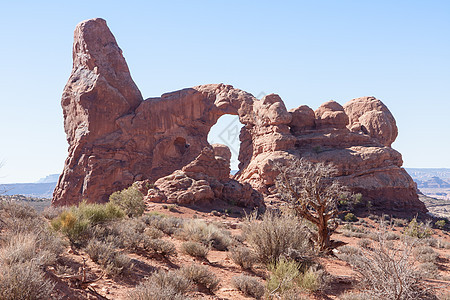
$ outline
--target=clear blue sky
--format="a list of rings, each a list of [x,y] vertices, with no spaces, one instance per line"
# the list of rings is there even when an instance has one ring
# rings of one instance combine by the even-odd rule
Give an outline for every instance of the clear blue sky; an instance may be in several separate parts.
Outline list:
[[[71,55],[73,31],[77,23],[88,18],[101,17],[106,19],[126,58],[133,77],[145,98],[186,87],[209,83],[227,83],[257,95],[261,93],[279,93],[289,109],[306,103],[315,110],[323,102],[333,99],[343,104],[354,97],[375,96],[383,101],[395,116],[399,129],[399,137],[393,146],[402,153],[405,167],[450,167],[450,1],[277,1],[92,1],[3,1],[0,11],[0,159],[5,164],[0,170],[0,183],[17,182],[32,182],[48,174],[61,172],[67,151],[60,101],[61,93],[71,71]]]

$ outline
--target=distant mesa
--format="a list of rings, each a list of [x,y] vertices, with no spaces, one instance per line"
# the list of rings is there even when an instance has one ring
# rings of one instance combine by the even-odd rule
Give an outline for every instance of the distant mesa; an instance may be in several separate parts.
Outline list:
[[[121,49],[103,19],[90,19],[77,25],[74,35],[72,72],[63,92],[61,103],[64,115],[64,126],[69,145],[69,153],[53,196],[53,205],[77,204],[84,199],[90,202],[106,202],[111,193],[129,186],[137,181],[155,183],[161,192],[159,196],[147,194],[148,201],[166,201],[176,194],[184,204],[202,198],[212,202],[219,198],[235,203],[240,194],[228,192],[224,194],[226,184],[231,184],[229,190],[245,187],[245,192],[267,198],[273,196],[276,171],[273,167],[275,162],[287,162],[296,157],[303,157],[314,162],[329,162],[335,164],[339,171],[336,178],[379,208],[415,212],[425,212],[426,208],[418,198],[415,182],[402,167],[402,155],[391,147],[398,134],[395,119],[385,105],[374,97],[356,98],[343,105],[333,101],[327,102],[315,110],[303,105],[288,112],[280,96],[271,93],[258,100],[251,94],[224,84],[207,84],[164,94],[160,97],[144,99],[132,79]],[[233,183],[221,173],[211,173],[209,167],[224,161],[211,154],[207,136],[212,126],[224,114],[237,115],[243,126],[240,133],[239,170],[233,177]],[[263,205],[260,201],[251,201],[242,205],[252,206]],[[208,178],[198,179],[205,174]],[[147,193],[155,193],[153,188]]]
[[[47,176],[38,180],[36,183],[56,183],[58,180],[60,174],[51,174]]]

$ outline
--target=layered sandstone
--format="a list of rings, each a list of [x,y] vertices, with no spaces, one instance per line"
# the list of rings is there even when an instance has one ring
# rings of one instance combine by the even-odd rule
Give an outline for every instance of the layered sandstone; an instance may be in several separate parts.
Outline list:
[[[191,162],[180,170],[178,170],[167,176],[160,178],[154,183],[153,187],[148,190],[146,200],[153,202],[159,202],[185,204],[205,204],[220,200],[236,205],[244,207],[256,207],[263,208],[265,207],[262,195],[253,189],[251,185],[247,183],[242,184],[230,177],[230,165],[231,151],[225,146],[216,144],[211,147],[205,147],[199,155]]]
[[[81,23],[76,27],[73,54],[74,61],[72,73],[64,90],[62,101],[69,151],[64,170],[55,189],[53,201],[55,205],[75,204],[85,199],[90,202],[106,202],[111,193],[143,180],[154,182],[156,189],[149,191],[148,200],[187,203],[224,199],[235,202],[232,198],[243,198],[241,205],[261,205],[255,189],[266,196],[274,192],[274,183],[277,173],[273,166],[275,161],[288,161],[293,157],[304,157],[314,161],[333,162],[339,170],[338,179],[377,205],[401,209],[424,211],[424,205],[418,200],[414,182],[403,169],[401,155],[390,147],[397,135],[395,120],[385,105],[374,97],[357,98],[342,106],[332,100],[314,110],[304,105],[288,111],[279,95],[271,94],[259,100],[248,93],[223,84],[204,85],[185,89],[144,100],[131,77],[121,51],[103,19],[92,19]],[[209,130],[223,114],[238,115],[243,126],[240,136],[239,171],[232,182],[229,178],[228,150],[221,146],[211,147],[206,140]],[[248,197],[256,197],[252,203]]]

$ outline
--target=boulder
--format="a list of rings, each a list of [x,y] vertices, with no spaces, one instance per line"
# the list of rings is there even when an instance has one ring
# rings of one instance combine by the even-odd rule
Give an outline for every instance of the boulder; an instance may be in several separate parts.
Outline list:
[[[149,189],[145,200],[152,202],[174,203],[187,205],[212,203],[218,200],[227,202],[238,206],[264,209],[265,205],[261,194],[253,189],[251,185],[247,183],[243,184],[229,177],[230,171],[230,160],[218,155],[215,151],[219,148],[221,152],[227,153],[231,150],[226,151],[227,146],[215,144],[215,147],[205,147],[197,157],[191,162],[180,170],[159,179],[155,182],[153,187]]]
[[[346,128],[349,121],[349,119],[342,106],[338,103],[332,100],[321,105],[315,112],[316,119],[315,120],[316,128],[320,129],[325,128],[332,128],[341,129]]]
[[[379,100],[374,97],[360,97],[362,98],[357,98],[350,101],[344,105],[344,109],[349,117],[349,123],[348,128],[354,132],[362,132],[368,134],[381,142],[385,146],[390,147],[395,140],[398,134],[398,131],[394,117],[386,106]]]

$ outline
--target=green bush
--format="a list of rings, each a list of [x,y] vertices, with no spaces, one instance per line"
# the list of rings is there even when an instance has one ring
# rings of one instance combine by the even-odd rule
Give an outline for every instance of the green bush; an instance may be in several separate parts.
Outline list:
[[[114,192],[109,198],[110,202],[118,206],[130,217],[136,217],[140,216],[144,213],[145,209],[144,195],[139,191],[137,187],[134,185],[130,187],[121,191]]]
[[[420,239],[430,237],[432,234],[432,230],[429,225],[430,224],[425,224],[422,222],[418,222],[416,218],[413,218],[405,229],[403,233],[406,235],[413,237],[420,238]]]
[[[57,217],[51,221],[51,226],[57,231],[59,231],[66,235],[73,244],[82,244],[89,239],[88,230],[93,228],[93,226],[109,221],[119,219],[124,217],[124,213],[120,207],[110,202],[103,204],[87,204],[86,202],[82,202],[76,207],[72,207],[64,211]]]
[[[285,292],[292,289],[296,287],[296,282],[300,274],[299,267],[301,266],[296,262],[291,260],[287,260],[283,257],[278,260],[278,263],[273,263],[269,264],[268,268],[271,274],[269,278],[266,283],[266,288],[269,295],[273,295],[275,293],[282,295]]]
[[[437,227],[442,230],[445,226],[446,224],[446,220],[442,219],[443,220],[439,220],[435,222],[436,227]]]
[[[347,213],[344,218],[345,221],[350,222],[355,222],[359,219],[352,213]]]

